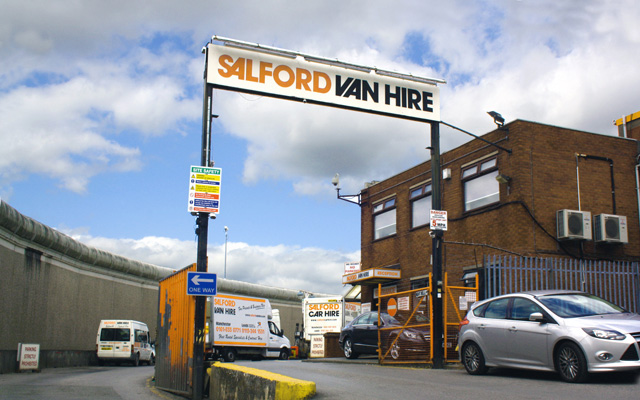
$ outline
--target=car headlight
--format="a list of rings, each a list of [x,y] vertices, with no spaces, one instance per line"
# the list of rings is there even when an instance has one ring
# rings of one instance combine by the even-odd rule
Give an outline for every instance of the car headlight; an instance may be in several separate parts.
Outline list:
[[[419,338],[419,336],[417,333],[404,330],[403,333],[408,339],[415,340]]]
[[[583,328],[583,331],[593,337],[601,339],[616,340],[624,340],[626,336],[618,331],[594,328]]]

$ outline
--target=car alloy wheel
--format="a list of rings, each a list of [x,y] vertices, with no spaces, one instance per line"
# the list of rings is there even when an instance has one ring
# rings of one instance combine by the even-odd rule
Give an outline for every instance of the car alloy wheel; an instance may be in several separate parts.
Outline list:
[[[469,342],[464,344],[462,354],[462,361],[465,368],[469,374],[474,375],[480,375],[486,373],[487,369],[485,362],[484,356],[481,350],[477,344],[473,342]]]
[[[400,348],[399,341],[394,338],[392,338],[392,343],[393,343],[391,347],[390,352],[391,357],[395,360],[398,360],[400,357]]]
[[[572,383],[578,383],[586,381],[588,374],[586,362],[585,358],[582,352],[574,343],[566,342],[561,345],[556,354],[556,366],[563,380]]]
[[[349,359],[357,358],[358,354],[353,351],[353,346],[352,342],[350,338],[346,338],[344,342],[343,349],[345,357]]]

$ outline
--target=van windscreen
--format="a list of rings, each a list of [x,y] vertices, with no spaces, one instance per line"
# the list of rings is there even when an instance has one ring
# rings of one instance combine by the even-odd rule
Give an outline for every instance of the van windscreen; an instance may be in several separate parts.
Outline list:
[[[119,341],[130,342],[130,329],[116,328],[102,328],[100,336],[100,341]]]

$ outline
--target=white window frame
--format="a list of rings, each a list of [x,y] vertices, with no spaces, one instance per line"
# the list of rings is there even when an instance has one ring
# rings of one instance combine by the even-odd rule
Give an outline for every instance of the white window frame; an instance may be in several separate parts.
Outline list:
[[[397,232],[396,197],[394,196],[385,199],[373,205],[373,226],[374,240],[379,240],[396,234]]]

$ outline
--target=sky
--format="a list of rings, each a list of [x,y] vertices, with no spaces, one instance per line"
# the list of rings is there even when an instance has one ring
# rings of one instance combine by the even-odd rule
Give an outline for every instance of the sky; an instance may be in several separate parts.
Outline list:
[[[640,110],[640,80],[637,57],[640,51],[640,4],[634,0],[518,0],[296,1],[202,1],[0,0],[0,198],[23,214],[89,245],[124,256],[175,270],[196,262],[195,218],[187,212],[189,167],[200,164],[204,60],[201,50],[216,35],[424,77],[446,80],[440,86],[441,120],[480,136],[496,128],[487,111],[497,110],[507,122],[520,119],[608,135],[618,134],[612,121]],[[360,261],[360,211],[357,205],[338,200],[330,179],[340,172],[341,194],[357,194],[367,182],[386,179],[429,158],[429,128],[422,123],[247,94],[215,90],[213,97],[212,159],[222,171],[220,214],[209,225],[209,271],[224,277],[226,240],[226,278],[260,284],[321,293],[341,294],[344,263]],[[440,130],[442,151],[453,149],[472,138],[442,125]]]

